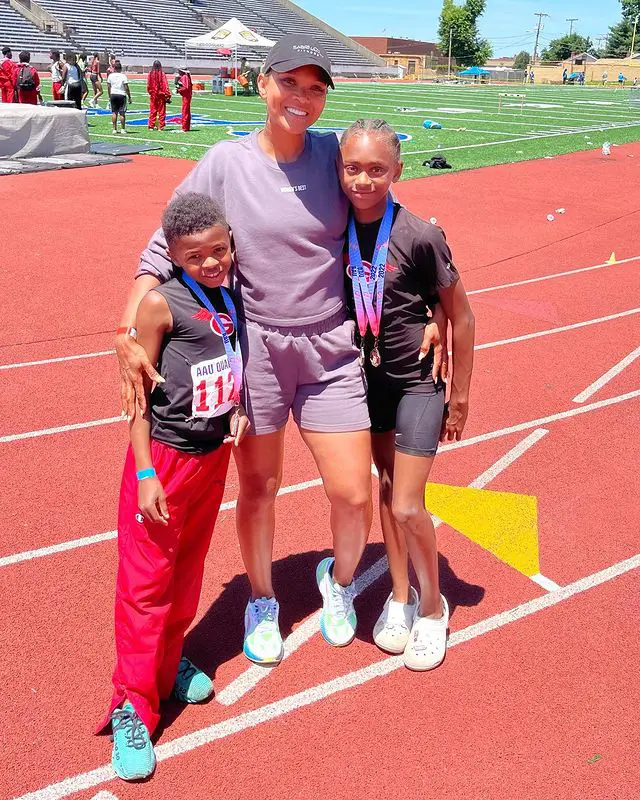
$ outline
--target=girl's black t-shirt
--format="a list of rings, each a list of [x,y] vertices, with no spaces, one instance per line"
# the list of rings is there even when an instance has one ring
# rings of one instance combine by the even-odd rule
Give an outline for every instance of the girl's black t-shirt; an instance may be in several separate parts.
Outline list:
[[[373,346],[373,338],[369,329],[365,338],[366,370],[368,380],[390,380],[394,385],[409,388],[431,380],[432,354],[420,362],[418,357],[425,326],[429,320],[428,310],[437,302],[438,288],[452,286],[459,278],[444,233],[440,228],[419,218],[398,203],[394,203],[394,218],[387,258],[379,349],[383,363],[377,368],[370,365],[369,354]],[[363,224],[356,222],[356,229],[365,271],[368,277],[381,220],[371,223]],[[351,315],[355,320],[355,312],[347,241],[345,248],[345,275],[347,303]],[[357,332],[358,345],[361,340]]]

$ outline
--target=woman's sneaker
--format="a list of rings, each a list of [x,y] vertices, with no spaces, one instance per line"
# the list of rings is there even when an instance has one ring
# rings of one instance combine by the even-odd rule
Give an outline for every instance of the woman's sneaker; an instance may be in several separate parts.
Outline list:
[[[201,703],[207,699],[212,695],[214,690],[213,683],[209,677],[203,671],[198,668],[187,658],[183,656],[180,661],[178,671],[173,689],[173,693],[176,698],[182,702],[193,704]]]
[[[416,612],[409,640],[404,651],[404,663],[407,668],[416,671],[424,671],[434,669],[442,663],[446,654],[447,633],[449,618],[449,608],[445,597],[441,595],[443,614],[439,619],[418,616]]]
[[[320,627],[322,635],[327,642],[334,646],[345,646],[351,643],[355,636],[357,621],[356,613],[354,607],[354,600],[357,594],[354,582],[345,588],[334,582],[332,575],[335,558],[325,558],[319,564],[316,570],[316,578],[319,590],[323,599],[323,607],[320,620]]]
[[[391,593],[385,603],[382,611],[373,629],[373,640],[378,647],[388,653],[397,654],[403,653],[409,640],[414,619],[418,605],[418,596],[414,587],[409,588],[409,603],[404,603],[394,600]]]
[[[273,665],[277,664],[282,660],[284,653],[284,648],[279,628],[279,605],[275,597],[268,598],[263,597],[247,603],[244,620],[245,628],[243,651],[246,657],[256,664]]]
[[[128,781],[142,780],[152,775],[156,766],[156,758],[147,728],[130,703],[126,702],[123,707],[114,710],[111,717],[113,737],[112,766],[119,778]]]

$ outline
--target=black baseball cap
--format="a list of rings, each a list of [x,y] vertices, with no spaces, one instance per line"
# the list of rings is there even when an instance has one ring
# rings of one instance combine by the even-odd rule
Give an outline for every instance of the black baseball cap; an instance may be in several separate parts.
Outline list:
[[[311,36],[291,34],[280,38],[268,53],[263,69],[265,74],[272,70],[276,72],[288,72],[304,66],[311,65],[319,67],[325,74],[328,85],[335,89],[331,74],[331,63],[324,49],[319,46]]]

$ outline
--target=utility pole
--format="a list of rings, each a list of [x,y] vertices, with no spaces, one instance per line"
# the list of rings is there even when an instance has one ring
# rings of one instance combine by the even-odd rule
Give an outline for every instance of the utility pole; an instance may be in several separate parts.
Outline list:
[[[542,12],[536,12],[534,15],[539,17],[537,28],[532,63],[535,64],[537,60],[538,52],[538,46],[540,33],[542,26],[542,21],[544,17],[549,17],[550,15],[546,13]]]
[[[452,50],[452,45],[453,27],[450,27],[449,36],[448,60],[448,79],[452,78],[451,77],[451,72]]]
[[[578,21],[580,19],[578,18],[569,18],[565,20],[570,23],[569,33],[568,36],[570,37],[572,36],[573,28],[573,23]]]
[[[635,45],[636,34],[639,20],[640,20],[640,14],[637,14],[634,21],[634,25],[632,37],[631,49],[630,53],[630,57],[634,57],[633,56]]]

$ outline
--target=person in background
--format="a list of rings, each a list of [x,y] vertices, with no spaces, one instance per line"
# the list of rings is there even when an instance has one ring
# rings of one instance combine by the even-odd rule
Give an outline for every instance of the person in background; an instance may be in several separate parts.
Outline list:
[[[154,130],[156,125],[156,119],[158,124],[158,130],[162,131],[165,127],[167,103],[171,101],[171,93],[166,76],[162,68],[162,64],[159,60],[155,60],[148,75],[147,82],[147,89],[150,99],[150,107],[148,125],[149,130]]]
[[[119,133],[126,134],[126,117],[127,101],[132,102],[127,76],[122,71],[122,66],[120,61],[116,60],[114,64],[114,71],[108,76],[107,85],[112,114],[113,134]],[[120,117],[121,123],[121,127],[118,131],[117,122],[118,117]]]
[[[187,132],[191,130],[191,103],[193,91],[193,83],[191,75],[187,67],[178,67],[178,74],[176,77],[176,91],[182,97],[181,124],[182,131]]]
[[[53,50],[49,53],[51,61],[50,69],[52,81],[52,96],[54,101],[56,101],[64,99],[63,87],[64,81],[64,77],[66,70],[66,65],[61,59],[59,50]]]
[[[241,58],[239,70],[239,76],[238,81],[241,77],[247,82],[242,84],[247,92],[252,92],[256,95],[258,93],[257,82],[257,71],[248,65],[246,57]]]
[[[102,79],[99,54],[95,52],[92,57],[89,68],[89,76],[93,90],[94,95],[89,104],[94,108],[99,107],[98,104],[99,99],[103,94]]]
[[[74,102],[78,110],[82,110],[83,77],[83,73],[77,62],[76,54],[72,51],[65,52],[66,69],[65,74],[64,93],[65,99],[69,100]]]
[[[608,81],[608,72],[606,71],[605,70],[602,74],[602,85],[605,86],[607,85]]]
[[[619,72],[618,77],[618,82],[619,88],[624,89],[626,78],[622,72]]]
[[[81,104],[85,106],[88,94],[88,59],[86,51],[82,50],[78,56],[77,63],[82,73],[82,89]]]
[[[31,56],[29,51],[24,50],[19,53],[20,62],[16,72],[16,84],[18,92],[19,102],[22,104],[38,105],[43,103],[43,99],[40,90],[40,79],[37,70],[29,64]]]
[[[8,103],[17,102],[16,77],[17,79],[17,64],[13,61],[11,48],[5,45],[2,49],[3,60],[0,63],[0,88],[2,103]]]
[[[110,54],[109,57],[107,71],[106,69],[107,76],[111,74],[115,71],[115,66],[116,58],[114,54]]]
[[[562,76],[562,82],[564,86],[567,82],[568,78],[568,71],[566,67],[563,69]]]

